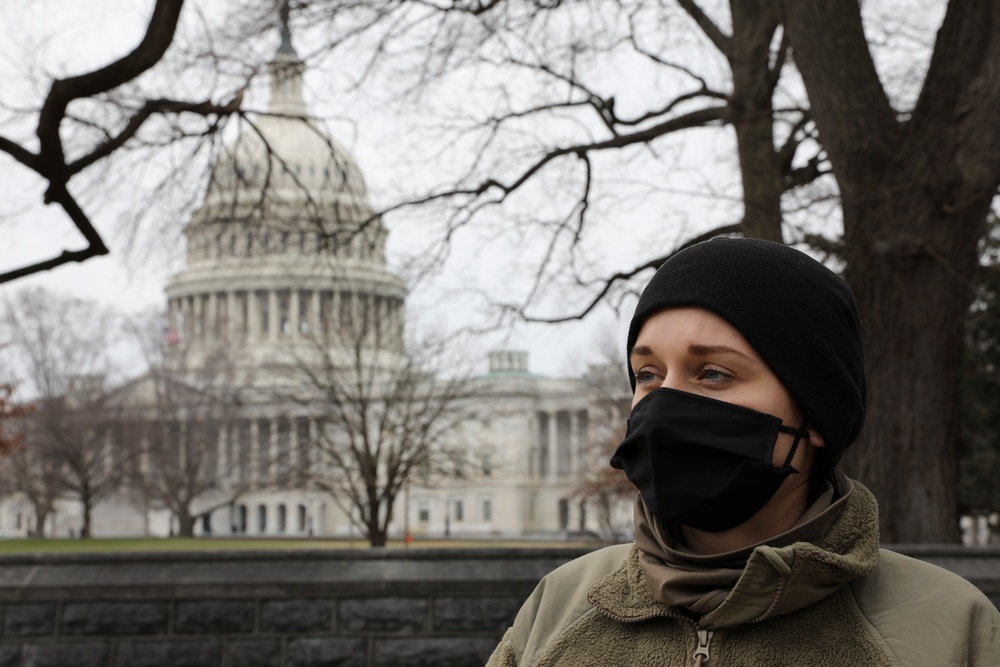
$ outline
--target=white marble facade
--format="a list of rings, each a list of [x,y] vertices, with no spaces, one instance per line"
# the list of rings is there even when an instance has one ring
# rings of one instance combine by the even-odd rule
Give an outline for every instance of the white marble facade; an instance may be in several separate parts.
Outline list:
[[[182,353],[191,369],[205,363],[222,348],[239,359],[241,380],[261,387],[281,380],[270,371],[302,353],[319,329],[340,318],[370,318],[386,329],[380,340],[386,354],[398,353],[403,346],[405,284],[385,267],[385,226],[372,214],[362,173],[348,151],[307,116],[302,94],[302,66],[286,35],[271,64],[270,115],[263,115],[219,156],[204,202],[186,227],[187,266],[167,284],[168,342]],[[457,479],[413,480],[397,504],[390,536],[439,537],[561,537],[594,528],[576,495],[582,472],[592,458],[588,451],[592,397],[585,378],[549,378],[531,374],[525,352],[503,350],[490,353],[488,374],[475,379],[474,405],[460,437],[485,445],[472,470]],[[196,534],[266,536],[358,536],[358,532],[328,494],[292,483],[254,463],[269,453],[294,467],[309,457],[307,433],[317,426],[302,406],[283,404],[263,392],[249,393],[257,398],[242,405],[230,428],[220,435],[215,464],[226,471],[219,488],[199,499],[202,508],[216,507],[196,525]],[[94,511],[94,535],[170,535],[176,528],[166,508],[143,508],[123,493],[103,501]],[[33,526],[33,510],[23,498],[10,497],[0,502],[0,535],[23,535]],[[65,537],[80,529],[79,510],[70,501],[58,505],[47,532]],[[225,501],[238,483],[248,488],[233,503]]]

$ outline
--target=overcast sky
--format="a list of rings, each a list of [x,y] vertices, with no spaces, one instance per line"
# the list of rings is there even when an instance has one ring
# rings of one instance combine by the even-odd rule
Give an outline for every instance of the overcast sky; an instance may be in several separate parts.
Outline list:
[[[616,185],[622,193],[639,192],[646,177],[661,191],[654,197],[613,196],[614,187],[596,199],[592,218],[601,221],[588,238],[588,259],[596,265],[628,268],[648,259],[652,243],[664,249],[703,229],[738,220],[739,187],[730,157],[731,131],[694,132],[657,154],[629,155],[621,168],[631,176]],[[130,50],[140,39],[153,0],[35,0],[5,3],[5,19],[0,28],[0,103],[8,109],[0,115],[0,133],[19,139],[30,135],[31,126],[18,121],[16,110],[37,105],[45,92],[45,75],[66,75],[96,67]],[[306,83],[307,105],[326,122],[333,135],[353,152],[366,176],[375,205],[391,202],[401,183],[424,183],[456,161],[428,128],[436,116],[411,110],[406,116],[386,98],[393,93],[377,86],[348,92],[350,79],[360,66],[339,53],[332,58],[310,60]],[[111,248],[111,255],[65,266],[6,285],[3,292],[40,285],[99,300],[129,311],[163,304],[163,285],[184,259],[176,223],[167,235],[140,234],[138,248],[129,252],[129,237],[119,227],[147,183],[136,173],[115,174],[113,184],[86,198],[93,220]],[[480,291],[511,300],[524,289],[527,260],[540,252],[530,238],[496,234],[498,219],[475,234],[458,235],[444,271],[419,284],[409,300],[414,317],[428,323],[472,324],[486,322]],[[42,184],[2,153],[0,163],[5,177],[0,184],[0,270],[83,246],[82,240],[60,210],[41,206]],[[483,355],[494,346],[531,350],[531,369],[540,373],[577,375],[602,358],[598,338],[623,340],[630,308],[627,302],[618,316],[603,307],[582,324],[520,326],[475,342]],[[398,268],[419,249],[428,234],[419,213],[388,216],[390,263]],[[184,44],[197,43],[199,26],[211,24],[226,3],[190,0],[182,30]],[[907,23],[899,57],[882,66],[901,79],[914,75],[913,45],[928,38]],[[916,8],[930,25],[940,20],[941,3],[924,0],[885,1],[877,22]],[[474,105],[458,77],[447,86],[435,88],[435,112]],[[559,310],[577,296],[555,289],[544,304]],[[259,53],[272,53],[279,40],[276,34],[244,47]],[[316,36],[297,32],[294,40],[300,53],[310,55]],[[528,206],[544,207],[553,192],[537,191]],[[260,109],[266,100],[259,87],[251,91],[251,105]],[[628,78],[611,62],[605,77]],[[629,81],[621,82],[621,104],[628,104]],[[631,86],[639,103],[651,90]]]

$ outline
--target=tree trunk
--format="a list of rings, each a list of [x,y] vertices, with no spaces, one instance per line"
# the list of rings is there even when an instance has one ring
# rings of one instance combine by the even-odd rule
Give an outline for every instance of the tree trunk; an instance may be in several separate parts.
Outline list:
[[[962,322],[971,297],[970,285],[976,261],[976,247],[987,206],[969,207],[954,215],[945,215],[926,197],[892,198],[877,206],[847,204],[858,199],[847,187],[844,193],[845,217],[852,232],[845,236],[848,281],[854,288],[863,318],[868,384],[868,419],[860,441],[850,451],[844,465],[848,472],[871,488],[879,500],[882,539],[887,542],[953,542],[959,539],[957,484],[957,396],[962,347]]]
[[[783,242],[781,200],[783,192],[782,175],[774,144],[773,91],[769,69],[772,40],[778,26],[778,15],[772,2],[758,0],[731,0],[733,35],[729,42],[728,58],[733,76],[733,93],[729,102],[733,125],[735,129],[743,192],[744,211],[741,229],[743,236]]]
[[[40,511],[36,504],[35,511],[35,528],[33,537],[41,538],[45,538],[45,524],[51,513],[51,510]]]
[[[190,512],[177,512],[176,515],[178,522],[178,536],[183,537],[194,537],[194,528],[196,521],[196,517],[192,516]]]
[[[83,507],[83,523],[81,528],[80,539],[89,539],[92,537],[91,532],[92,508],[92,502],[91,498],[87,496],[82,496],[81,500]]]
[[[379,525],[377,516],[373,516],[368,522],[367,525],[368,539],[371,547],[377,548],[386,546],[387,540],[387,531]]]
[[[892,109],[868,51],[857,3],[784,1],[786,29],[810,99],[813,116],[840,186],[843,206],[846,276],[857,296],[863,322],[868,383],[868,416],[862,437],[849,454],[845,466],[873,490],[879,499],[882,540],[889,542],[957,542],[957,399],[963,320],[972,296],[977,245],[993,195],[1000,181],[1000,127],[995,110],[1000,104],[1000,8],[991,3],[950,2],[918,103],[907,119]]]

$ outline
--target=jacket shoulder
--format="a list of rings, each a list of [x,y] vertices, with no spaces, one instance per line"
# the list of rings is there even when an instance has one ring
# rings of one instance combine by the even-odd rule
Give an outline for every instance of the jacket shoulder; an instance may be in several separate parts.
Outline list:
[[[622,566],[632,547],[631,543],[606,547],[573,560],[557,568],[543,578],[519,611],[509,635],[509,640],[513,649],[518,655],[518,664],[530,665],[534,658],[562,632],[593,607],[587,598],[588,589],[595,583]]]
[[[1000,665],[1000,613],[984,594],[962,577],[937,566],[881,548],[878,566],[871,574],[853,580],[849,585],[863,615],[896,656],[902,664],[939,664]]]

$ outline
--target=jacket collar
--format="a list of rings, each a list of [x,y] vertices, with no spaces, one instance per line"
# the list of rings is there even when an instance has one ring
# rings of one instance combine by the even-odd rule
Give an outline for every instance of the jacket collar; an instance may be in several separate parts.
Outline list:
[[[848,504],[823,538],[814,542],[798,542],[779,548],[763,545],[753,550],[739,579],[729,596],[717,608],[701,617],[697,623],[703,628],[714,629],[758,621],[797,610],[824,598],[852,579],[871,573],[877,564],[879,552],[877,514],[877,504],[871,493],[860,484],[841,478]],[[622,566],[596,583],[588,592],[589,602],[609,616],[623,622],[635,622],[663,616],[692,617],[685,609],[666,605],[655,601],[639,565],[637,549],[634,545]]]

